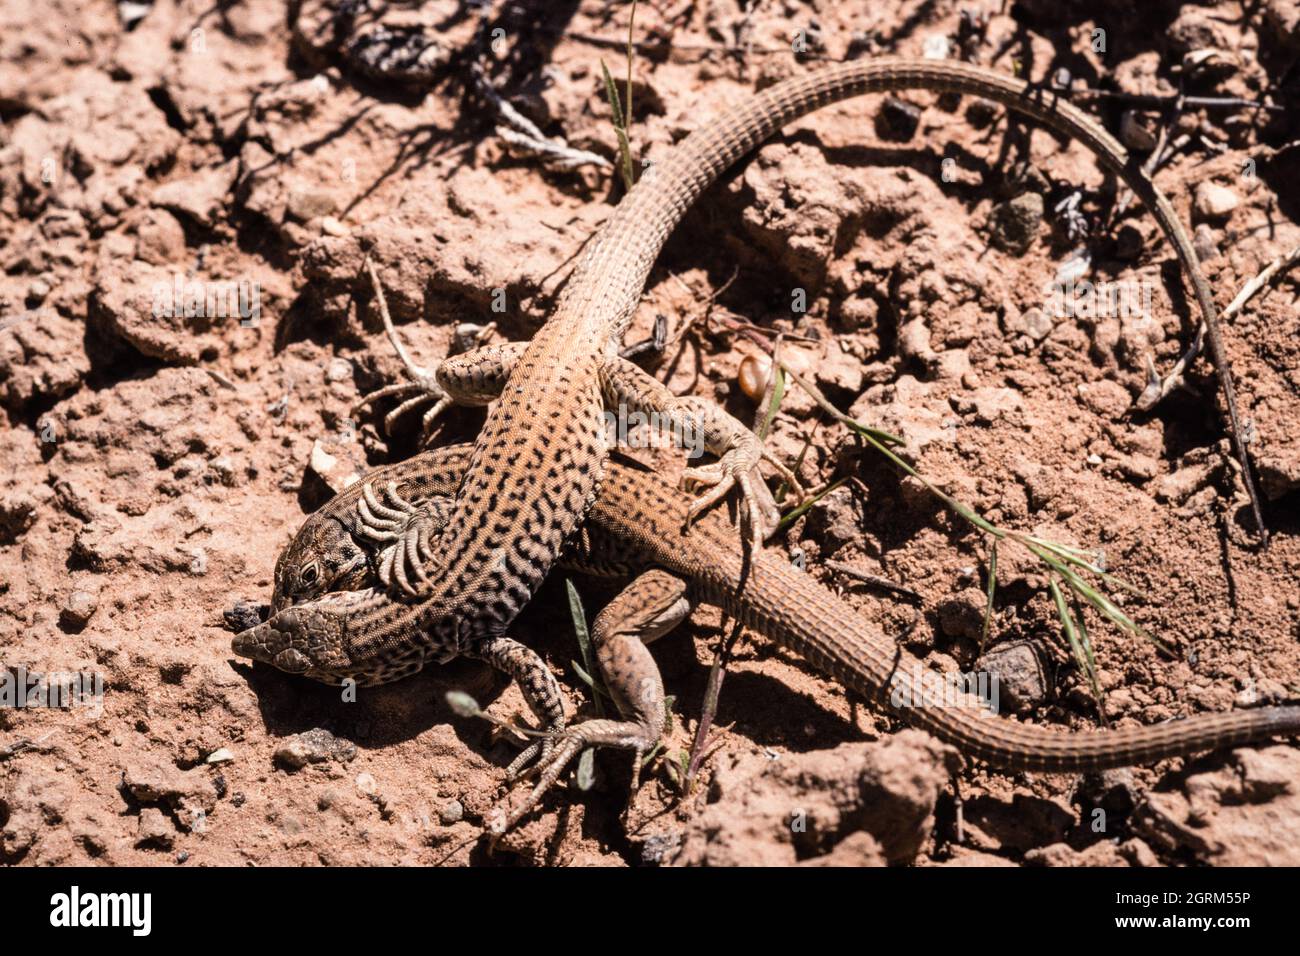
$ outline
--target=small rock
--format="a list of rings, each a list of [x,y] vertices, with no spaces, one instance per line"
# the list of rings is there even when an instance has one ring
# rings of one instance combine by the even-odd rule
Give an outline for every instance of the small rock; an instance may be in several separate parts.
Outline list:
[[[368,796],[374,795],[377,791],[377,783],[373,775],[367,772],[361,772],[355,779],[354,783],[358,791]]]
[[[1154,489],[1157,500],[1168,501],[1179,506],[1209,482],[1213,468],[1212,464],[1203,463],[1186,466],[1161,477],[1157,482]]]
[[[950,404],[954,410],[963,415],[971,415],[979,423],[989,425],[1023,408],[1023,399],[1020,393],[1009,388],[989,387],[982,387],[967,393],[950,396]]]
[[[863,389],[863,374],[861,364],[857,359],[843,351],[838,342],[833,341],[828,344],[822,360],[814,366],[814,372],[817,382],[827,388],[848,392],[855,396]]]
[[[1195,192],[1194,207],[1199,217],[1204,220],[1217,221],[1226,219],[1239,204],[1239,199],[1232,190],[1211,181],[1205,181],[1198,184]]]
[[[323,234],[335,237],[346,237],[350,235],[351,231],[345,224],[335,217],[326,215],[321,219],[321,229]]]
[[[1097,415],[1112,419],[1118,419],[1127,411],[1131,404],[1131,398],[1127,390],[1117,382],[1107,379],[1078,385],[1078,393],[1085,406]]]
[[[175,830],[167,816],[157,807],[146,807],[141,809],[138,821],[135,845],[139,847],[150,847],[162,850],[169,849],[173,843]]]
[[[813,860],[832,865],[852,861],[897,864],[911,863],[933,832],[936,801],[947,788],[957,761],[957,752],[919,731],[908,729],[877,743],[858,743],[770,760],[759,754],[732,754],[720,760],[711,784],[708,805],[688,823],[674,865],[786,865]],[[869,834],[870,843],[856,835]]]
[[[42,303],[52,290],[50,284],[42,277],[36,277],[29,283],[25,297],[25,304],[30,308],[34,308]]]
[[[981,637],[986,597],[985,593],[977,588],[968,588],[944,600],[937,609],[940,628],[946,636],[957,638],[964,638],[977,641]]]
[[[230,456],[222,455],[209,462],[208,467],[222,485],[226,487],[235,487],[238,477],[234,462]]]
[[[843,838],[829,853],[798,863],[799,867],[842,867],[847,868],[880,867],[889,865],[880,844],[871,834],[860,831]]]
[[[1120,132],[1121,139],[1128,148],[1142,152],[1148,152],[1155,148],[1157,141],[1157,136],[1151,114],[1134,110],[1127,110],[1121,115]]]
[[[1042,309],[1032,308],[1023,313],[1022,320],[1024,327],[1024,332],[1036,341],[1041,341],[1049,335],[1055,325],[1052,316]]]
[[[1032,848],[1025,853],[1024,861],[1027,866],[1070,867],[1112,867],[1125,865],[1126,861],[1111,842],[1103,840],[1077,851],[1065,843],[1061,842],[1042,847]]]
[[[263,612],[268,610],[270,606],[247,601],[241,598],[231,607],[223,611],[223,618],[228,630],[238,633],[260,624],[265,616]]]
[[[164,804],[172,809],[180,826],[188,830],[193,828],[215,808],[218,797],[217,788],[205,773],[197,770],[183,771],[163,761],[156,760],[129,765],[122,773],[122,784],[135,800],[144,805]]]
[[[647,865],[657,866],[663,863],[677,852],[681,844],[682,836],[680,830],[675,832],[654,834],[646,838],[642,846],[641,857],[641,862]]]
[[[211,753],[206,759],[206,763],[210,765],[214,765],[233,761],[235,757],[232,751],[227,748],[220,748]]]
[[[897,346],[899,354],[906,360],[915,361],[925,366],[932,366],[937,360],[937,356],[933,348],[930,329],[923,315],[902,324],[898,332]]]
[[[919,107],[895,96],[887,96],[883,103],[875,125],[877,134],[881,139],[898,142],[904,142],[913,138],[918,127],[922,111]]]
[[[1274,454],[1259,454],[1256,461],[1260,476],[1260,482],[1266,496],[1271,500],[1278,500],[1300,486],[1300,454],[1295,449],[1283,446]]]
[[[1021,641],[1011,644],[998,646],[982,656],[976,663],[977,670],[988,673],[991,679],[996,679],[999,707],[1004,701],[1013,711],[1022,712],[1031,710],[1045,701],[1048,694],[1048,682],[1037,650],[1030,642]]]
[[[938,865],[945,868],[984,868],[993,867],[1006,868],[1017,867],[1013,861],[993,854],[971,850],[961,846],[953,848],[953,858]]]
[[[999,105],[990,100],[982,98],[972,98],[967,106],[965,115],[968,123],[975,129],[984,129],[996,119],[1000,109]]]
[[[360,476],[362,469],[358,463],[352,460],[348,450],[335,442],[317,438],[313,445],[308,468],[332,491],[338,493],[355,482]]]
[[[450,826],[462,820],[464,816],[464,805],[458,800],[453,799],[441,807],[439,811],[439,819],[441,824],[445,826]]]
[[[188,177],[171,181],[157,187],[151,198],[151,204],[184,213],[202,225],[210,227],[216,225],[217,218],[228,205],[227,199],[237,174],[237,162],[233,160],[222,165],[199,171]]]
[[[1016,255],[1023,255],[1030,247],[1037,236],[1041,225],[1044,209],[1043,197],[1035,192],[1026,192],[995,208],[992,219],[992,240],[999,248]]]
[[[354,744],[340,740],[324,728],[314,728],[288,739],[277,748],[272,758],[284,768],[292,772],[301,769],[310,763],[320,763],[333,759],[343,762],[349,762],[356,757],[356,748]]]
[[[1195,228],[1193,238],[1193,246],[1198,259],[1203,263],[1218,257],[1221,253],[1215,231],[1206,223],[1199,223]]]
[[[1120,227],[1116,237],[1115,250],[1115,256],[1122,261],[1133,262],[1137,260],[1142,253],[1144,241],[1142,233],[1131,225],[1126,223]]]
[[[304,187],[290,190],[287,202],[287,212],[292,216],[304,222],[320,217],[331,215],[338,207],[337,199],[330,191],[317,187]]]
[[[1083,822],[1091,828],[1100,823],[1104,828],[1093,832],[1114,832],[1118,823],[1127,819],[1143,795],[1142,789],[1137,785],[1131,768],[1116,768],[1088,774],[1081,779],[1074,796],[1074,802],[1081,810]],[[1104,817],[1097,816],[1099,810],[1104,812]]]
[[[33,496],[25,491],[14,490],[0,498],[0,544],[9,544],[14,542],[35,523],[38,503]]]
[[[1138,483],[1143,483],[1155,477],[1159,469],[1159,463],[1154,457],[1141,454],[1119,456],[1115,461],[1119,470],[1124,476]]]
[[[136,258],[154,265],[162,266],[183,261],[189,253],[186,247],[185,234],[182,225],[172,214],[164,209],[154,208],[147,211],[143,219],[136,228]]]
[[[90,591],[78,589],[69,594],[60,609],[60,621],[70,629],[79,630],[85,627],[97,609],[98,595]]]
[[[326,372],[326,380],[330,382],[337,382],[346,380],[351,374],[352,368],[351,364],[348,360],[341,358],[335,358],[328,366]]]
[[[813,524],[818,528],[820,536],[833,548],[837,549],[844,545],[860,541],[863,535],[862,520],[858,504],[850,488],[842,487],[833,490],[820,499],[813,513]]]
[[[1160,861],[1150,847],[1141,839],[1133,837],[1118,846],[1118,853],[1134,867],[1160,867]]]

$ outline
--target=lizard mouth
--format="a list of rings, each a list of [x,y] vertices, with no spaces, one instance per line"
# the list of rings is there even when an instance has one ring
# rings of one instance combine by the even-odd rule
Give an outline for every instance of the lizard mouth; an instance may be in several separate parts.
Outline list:
[[[261,628],[261,624],[232,636],[231,649],[237,656],[270,664],[272,656],[265,645],[264,637],[257,633]]]
[[[236,655],[259,662],[266,663],[288,673],[300,674],[312,669],[313,661],[300,651],[288,645],[282,634],[272,631],[269,635],[265,633],[265,625],[260,625],[233,636],[231,646]]]

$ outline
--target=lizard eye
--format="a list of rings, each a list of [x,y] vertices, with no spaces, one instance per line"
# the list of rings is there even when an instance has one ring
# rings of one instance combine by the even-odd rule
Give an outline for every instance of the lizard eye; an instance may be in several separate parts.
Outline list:
[[[301,569],[300,574],[300,580],[305,584],[310,585],[315,584],[319,576],[319,570],[317,562],[313,561]]]

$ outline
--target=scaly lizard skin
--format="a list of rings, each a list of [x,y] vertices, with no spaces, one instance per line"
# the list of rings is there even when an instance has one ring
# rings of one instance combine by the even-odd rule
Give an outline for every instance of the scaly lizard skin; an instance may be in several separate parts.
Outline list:
[[[537,657],[505,634],[509,624],[534,592],[597,494],[608,451],[602,409],[624,403],[634,411],[658,411],[673,421],[691,420],[722,460],[689,475],[711,490],[691,505],[691,517],[739,485],[753,535],[761,519],[753,472],[764,452],[757,438],[706,400],[674,397],[653,377],[614,355],[658,251],[687,208],[725,169],[788,123],[833,102],[871,92],[916,89],[984,96],[1081,142],[1144,202],[1172,244],[1195,290],[1230,409],[1236,408],[1212,299],[1186,234],[1167,200],[1114,139],[1078,108],[1053,93],[988,69],[951,61],[879,59],[844,63],[777,84],[706,124],[646,172],[588,246],[551,317],[528,345],[486,348],[442,362],[436,374],[395,388],[422,392],[431,399],[482,404],[499,394],[448,509],[446,523],[410,567],[403,586],[341,593],[282,610],[245,639],[283,669],[333,683],[348,678],[363,684],[389,681],[420,669],[426,661],[475,656],[515,675]],[[1240,436],[1235,434],[1248,488],[1251,478]],[[398,521],[376,501],[371,518]],[[529,701],[542,709],[549,687]],[[545,719],[561,720],[552,708]]]
[[[645,470],[615,458],[587,522],[568,547],[563,563],[582,572],[634,580],[595,619],[592,632],[600,673],[624,720],[592,719],[555,733],[542,753],[539,782],[524,802],[500,810],[491,823],[497,831],[519,820],[578,752],[589,746],[622,747],[644,755],[660,737],[666,711],[661,677],[645,645],[685,618],[695,603],[715,605],[761,634],[794,651],[850,689],[971,756],[1003,770],[1086,771],[1140,763],[1300,732],[1300,707],[1273,707],[1205,715],[1127,730],[1063,733],[995,717],[969,697],[962,706],[896,706],[890,701],[893,676],[910,680],[920,663],[808,575],[771,552],[746,553],[727,519],[711,513],[683,532],[690,500]],[[449,513],[450,500],[471,455],[467,445],[426,452],[368,474],[309,518],[277,563],[274,608],[316,600],[325,592],[362,587],[401,572],[407,537],[400,526],[388,535],[358,517],[358,504],[368,497],[427,540]],[[264,661],[269,657],[238,636],[236,652]],[[525,673],[523,680],[536,684],[548,681],[547,676]]]

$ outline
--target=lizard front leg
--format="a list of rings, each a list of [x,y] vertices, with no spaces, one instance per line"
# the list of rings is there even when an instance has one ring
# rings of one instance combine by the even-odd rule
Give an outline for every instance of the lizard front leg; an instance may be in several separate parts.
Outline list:
[[[406,413],[422,406],[428,406],[421,423],[422,441],[427,443],[438,416],[452,405],[483,406],[498,397],[526,344],[513,342],[480,347],[465,353],[443,359],[432,371],[412,363],[404,351],[399,352],[409,380],[386,386],[366,394],[352,408],[353,415],[376,400],[390,396],[400,396],[403,400],[383,418],[385,430],[391,431],[396,422]]]
[[[488,829],[497,833],[505,832],[533,808],[573,758],[588,747],[615,747],[634,751],[632,791],[637,789],[642,758],[658,742],[666,724],[666,705],[660,672],[646,645],[674,629],[691,612],[685,581],[660,569],[642,573],[602,610],[593,624],[592,635],[599,673],[624,720],[590,719],[553,735],[534,769],[539,778],[528,796],[513,807],[499,806],[488,815]]]
[[[484,640],[462,655],[487,662],[516,681],[528,705],[545,729],[547,735],[526,748],[507,768],[508,777],[513,778],[521,768],[539,754],[543,762],[549,759],[556,737],[563,732],[565,725],[563,697],[555,676],[536,652],[514,639],[504,636],[499,636]]]
[[[397,335],[378,274],[372,261],[367,257],[365,264],[369,274],[385,330],[408,376],[408,381],[392,384],[366,394],[351,409],[353,415],[366,406],[382,398],[397,396],[403,400],[384,417],[385,432],[391,432],[394,423],[407,412],[424,405],[429,405],[422,419],[422,442],[427,444],[437,417],[453,404],[484,405],[499,395],[523,347],[519,342],[490,347],[483,344],[496,326],[492,323],[479,332],[480,347],[462,355],[446,358],[433,369],[427,369],[414,362]]]

